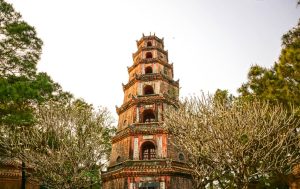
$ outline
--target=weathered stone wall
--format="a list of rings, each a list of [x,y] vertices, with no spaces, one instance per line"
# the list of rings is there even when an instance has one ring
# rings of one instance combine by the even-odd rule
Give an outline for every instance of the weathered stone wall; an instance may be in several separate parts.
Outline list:
[[[173,176],[175,177],[171,177],[170,188],[168,189],[193,189],[191,179],[182,177],[177,177]]]
[[[4,179],[0,177],[0,189],[20,189],[21,187],[21,178],[15,179]],[[40,187],[38,183],[30,181],[29,181],[27,182],[26,183],[26,187],[24,188],[29,189],[39,189]]]
[[[19,167],[14,167],[11,165],[6,165],[8,166],[2,165],[0,167],[0,189],[20,189],[21,187],[22,177],[21,168]],[[38,181],[34,180],[30,179],[32,178],[27,178],[26,181],[26,189],[39,189],[40,187]]]
[[[174,145],[173,145],[172,141],[174,141],[174,138],[170,135],[167,137],[169,138],[167,146],[168,152],[167,151],[168,155],[168,159],[169,158],[175,161],[179,161],[184,163],[188,162],[188,158],[186,153],[181,149],[178,148]]]
[[[117,163],[124,161],[129,159],[129,152],[131,148],[131,142],[129,137],[116,142],[117,143],[112,144],[112,151],[110,161],[110,166],[115,165]],[[118,162],[117,161],[118,159]]]
[[[135,122],[135,117],[134,117],[136,109],[135,106],[133,106],[128,109],[128,110],[124,112],[119,115],[118,127],[118,131],[122,130],[123,129],[124,129],[130,125]]]

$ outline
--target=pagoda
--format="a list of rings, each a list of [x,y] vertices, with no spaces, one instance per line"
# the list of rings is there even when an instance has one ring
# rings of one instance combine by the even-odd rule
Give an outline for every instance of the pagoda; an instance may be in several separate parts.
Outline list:
[[[128,69],[129,79],[127,84],[123,84],[124,98],[122,106],[116,108],[119,118],[117,132],[112,141],[112,151],[108,168],[102,175],[104,189],[192,189],[191,177],[189,169],[186,164],[187,158],[184,152],[172,145],[172,138],[162,126],[164,121],[163,112],[168,106],[174,106],[178,103],[179,89],[179,81],[174,81],[173,76],[173,65],[168,62],[168,51],[164,50],[164,40],[150,34],[150,36],[144,36],[136,42],[138,50],[133,54],[133,64]]]

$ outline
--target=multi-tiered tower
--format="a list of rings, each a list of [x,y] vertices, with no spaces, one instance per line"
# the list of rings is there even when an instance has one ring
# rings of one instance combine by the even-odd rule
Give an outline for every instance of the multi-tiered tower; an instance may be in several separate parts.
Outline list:
[[[127,84],[123,84],[124,96],[124,101],[121,107],[117,107],[117,112],[119,116],[118,127],[116,136],[112,140],[112,150],[110,164],[107,171],[103,175],[103,189],[191,189],[191,180],[189,170],[185,164],[186,158],[184,152],[177,149],[172,145],[171,138],[168,134],[162,127],[164,119],[162,112],[169,106],[174,106],[178,102],[179,88],[179,81],[173,81],[173,64],[169,64],[168,59],[168,51],[164,50],[164,41],[153,35],[148,36],[143,36],[137,43],[138,50],[133,55],[133,65],[128,67],[129,79]]]

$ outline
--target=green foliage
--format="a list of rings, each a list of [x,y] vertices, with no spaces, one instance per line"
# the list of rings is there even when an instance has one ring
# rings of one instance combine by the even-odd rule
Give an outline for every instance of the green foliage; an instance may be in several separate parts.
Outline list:
[[[103,165],[103,162],[108,159],[111,148],[110,138],[115,134],[115,127],[110,127],[111,121],[108,111],[103,108],[95,111],[92,106],[81,100],[73,99],[71,94],[64,92],[58,84],[53,81],[46,73],[39,73],[36,66],[40,58],[42,47],[42,41],[37,36],[35,29],[22,20],[21,15],[14,10],[14,8],[3,0],[0,0],[0,161],[2,156],[14,156],[27,163],[35,169],[31,176],[39,179],[43,184],[45,188],[51,187],[62,188],[78,188],[90,186],[93,188],[99,188],[101,181],[99,171]]]
[[[229,105],[233,102],[234,98],[232,94],[229,94],[227,90],[225,90],[217,89],[213,97],[213,101],[216,103],[219,103]]]
[[[0,116],[0,123],[8,125],[30,125],[34,122],[33,109],[33,105],[44,102],[52,97],[52,92],[57,90],[58,86],[44,73],[40,73],[35,76],[35,79],[29,79],[24,76],[15,76],[13,75],[6,78],[0,78]]]
[[[288,183],[286,179],[275,177],[271,177],[267,176],[269,177],[261,177],[257,180],[259,181],[253,182],[253,183],[257,189],[289,189]]]
[[[103,136],[104,145],[106,150],[107,158],[109,158],[111,154],[110,154],[112,149],[112,145],[111,140],[112,138],[115,134],[117,130],[117,128],[115,127],[105,127],[104,130],[103,134],[102,138]]]
[[[300,20],[298,25],[292,29],[286,34],[282,38],[282,50],[278,62],[273,65],[270,69],[255,65],[250,68],[248,75],[248,79],[247,83],[243,84],[238,90],[243,98],[257,98],[267,100],[274,103],[278,102],[284,104],[287,108],[291,105],[298,106],[300,105]]]
[[[0,0],[0,80],[0,124],[8,126],[15,126],[19,125],[26,126],[31,125],[35,122],[33,112],[36,105],[57,97],[70,97],[70,94],[63,92],[58,84],[54,83],[46,73],[37,73],[37,69],[36,66],[40,58],[42,47],[42,41],[37,37],[35,29],[22,20],[20,14],[16,12],[12,6],[3,0]]]
[[[282,36],[282,50],[278,61],[270,68],[265,68],[258,65],[255,65],[250,68],[248,75],[248,81],[238,89],[241,95],[240,97],[244,99],[254,99],[256,98],[269,101],[274,104],[280,103],[290,110],[290,113],[296,112],[299,117],[300,105],[300,19],[298,25]],[[288,188],[286,180],[282,178],[286,175],[280,176],[281,175],[273,171],[272,175],[262,176],[256,179],[257,183],[256,188]],[[298,6],[300,3],[298,0]]]
[[[0,63],[0,75],[5,78],[11,75],[26,76],[28,79],[36,74],[36,65],[40,57],[41,52],[42,48],[42,41],[36,36],[36,32],[34,28],[22,20],[20,14],[16,12],[12,6],[4,1],[5,0],[0,0],[0,32],[1,36],[0,41]]]

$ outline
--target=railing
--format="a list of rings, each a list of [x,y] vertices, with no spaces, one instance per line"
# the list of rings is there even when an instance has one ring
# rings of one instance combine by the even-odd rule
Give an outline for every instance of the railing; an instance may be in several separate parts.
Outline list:
[[[167,133],[167,130],[166,130],[162,127],[160,122],[151,122],[149,123],[134,123],[131,125],[122,130],[118,131],[114,137],[113,136],[112,142],[117,141],[129,135],[139,134],[143,134],[150,135],[161,133]]]
[[[160,122],[148,122],[146,123],[134,123],[129,127],[144,127],[142,126],[149,127],[158,127],[160,124]]]
[[[164,59],[157,57],[159,58],[150,58],[146,59],[146,58],[136,60],[133,65],[127,68],[129,72],[133,69],[138,65],[140,64],[138,63],[150,63],[157,62],[161,64],[167,66],[165,67],[173,68],[173,64],[168,63],[168,60],[164,60]]]
[[[167,80],[171,83],[175,85],[179,86],[179,81],[175,81],[170,77],[162,72],[158,73],[144,74],[136,74],[135,78],[138,79],[143,80],[150,79],[154,80],[155,79],[159,79],[163,78]]]
[[[162,48],[158,46],[145,46],[147,47],[142,47],[138,49],[134,54],[133,52],[133,57],[136,57],[141,51],[146,50],[151,50],[156,49],[156,50],[161,52],[166,55],[168,55],[168,51],[167,51]]]
[[[149,63],[156,62],[163,59],[158,58],[144,58],[142,59],[141,60],[140,58],[139,63]]]
[[[158,94],[153,94],[143,95],[139,95],[134,98],[133,98],[126,102],[120,107],[115,106],[118,114],[122,112],[128,108],[129,107],[134,103],[140,101],[138,102],[143,102],[151,100],[164,100],[164,99],[170,102],[175,105],[179,103],[178,102],[177,96],[173,96],[165,93],[162,93]]]
[[[164,169],[169,169],[173,167],[175,167],[188,168],[187,164],[186,164],[183,162],[174,161],[170,159],[153,159],[151,160],[126,160],[122,162],[117,164],[110,167],[108,167],[108,171],[113,171],[121,169],[128,168],[132,169],[141,168],[145,169],[149,167],[149,168]]]
[[[159,94],[146,94],[144,95],[137,95],[137,98],[141,99],[145,98],[149,99],[147,98],[151,97],[149,98],[154,97],[163,96]]]
[[[158,168],[162,168],[167,167],[167,160],[168,161],[170,161],[171,160],[161,159],[154,159],[152,160],[127,160],[125,161],[110,167],[108,167],[108,171],[112,171],[128,167],[133,168],[133,169],[137,167],[145,167],[154,166]],[[168,163],[170,164],[169,162]]]
[[[135,133],[152,134],[163,133],[167,132],[167,131],[163,129],[163,127],[157,122],[158,123],[152,122],[151,123],[147,123],[137,124],[130,126],[130,131],[131,133]]]

